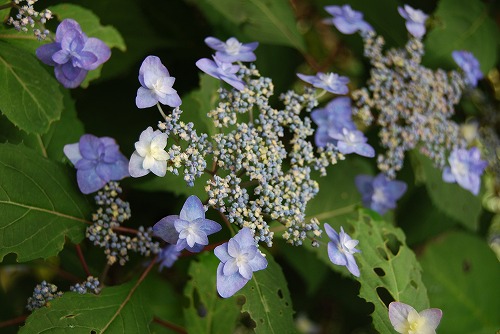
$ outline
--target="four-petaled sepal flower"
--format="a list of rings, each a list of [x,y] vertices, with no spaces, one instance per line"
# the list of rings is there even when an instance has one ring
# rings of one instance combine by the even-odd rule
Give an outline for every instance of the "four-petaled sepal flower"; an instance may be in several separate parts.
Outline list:
[[[475,195],[479,193],[481,182],[481,176],[488,164],[487,162],[481,159],[479,148],[474,147],[469,150],[463,149],[457,149],[453,150],[448,159],[451,167],[445,167],[443,171],[443,181],[450,183],[458,183],[463,188],[469,191]]]
[[[350,5],[345,5],[341,7],[339,6],[329,6],[323,7],[327,12],[333,16],[333,18],[324,19],[323,22],[327,24],[333,24],[341,32],[345,34],[352,34],[358,31],[365,32],[369,31],[373,31],[372,26],[363,20],[363,15],[361,12],[353,10]]]
[[[438,326],[442,317],[442,311],[437,308],[426,309],[420,312],[418,312],[411,306],[407,304],[399,302],[391,302],[388,309],[389,317],[391,323],[397,332],[403,334],[435,334]]]
[[[222,298],[227,298],[233,295],[242,288],[253,276],[253,272],[265,269],[268,263],[264,256],[260,252],[256,246],[252,231],[248,228],[244,227],[232,238],[228,242],[216,247],[213,252],[221,261],[217,269],[217,291]]]
[[[196,65],[199,69],[213,77],[224,81],[233,87],[241,91],[245,88],[245,83],[241,79],[236,76],[236,74],[241,67],[228,62],[221,61],[217,56],[213,56],[213,61],[207,58],[203,58],[197,61]]]
[[[361,131],[354,129],[342,128],[341,132],[334,128],[329,130],[329,136],[337,141],[336,145],[340,153],[344,154],[348,154],[355,153],[359,155],[371,158],[375,156],[375,152],[373,148],[367,143],[367,139]]]
[[[156,175],[161,177],[166,174],[167,163],[166,161],[169,157],[165,149],[167,143],[168,135],[158,130],[153,131],[152,127],[149,127],[141,133],[139,141],[134,144],[136,149],[133,153],[130,159],[129,168],[130,175],[133,177],[140,177],[152,172]]]
[[[465,51],[453,51],[452,56],[454,60],[460,68],[464,71],[465,77],[465,82],[472,87],[476,87],[478,80],[482,79],[484,75],[480,69],[480,65],[477,59],[471,52]]]
[[[356,186],[362,197],[362,201],[364,206],[373,210],[381,214],[385,214],[390,209],[394,209],[396,206],[396,201],[406,192],[407,186],[405,182],[396,180],[390,180],[382,173],[381,173],[374,177],[369,175],[360,175],[356,176],[355,181]]]
[[[349,78],[333,73],[326,73],[318,72],[315,76],[305,75],[297,72],[297,76],[304,81],[313,85],[314,87],[322,89],[335,94],[343,95],[348,93],[348,89],[347,85],[349,82]]]
[[[344,231],[342,226],[339,234],[328,224],[326,222],[324,225],[326,233],[330,239],[327,246],[328,248],[328,255],[331,262],[337,265],[346,266],[349,271],[355,276],[358,277],[360,276],[360,272],[353,254],[361,251],[355,248],[359,242],[358,240],[354,240]]]
[[[398,12],[406,21],[405,25],[409,33],[416,38],[420,39],[426,32],[425,23],[428,17],[422,10],[415,9],[408,5],[404,5],[404,7],[398,7]]]
[[[119,151],[119,147],[113,138],[107,137],[103,137],[99,138],[90,134],[85,134],[80,139],[78,143],[64,145],[63,150],[66,156],[73,164],[77,170],[77,181],[81,192],[85,194],[89,194],[97,191],[110,181],[117,181],[129,176],[128,169],[128,159]]]
[[[138,88],[136,99],[136,106],[139,108],[147,108],[153,106],[159,102],[162,104],[172,107],[176,107],[180,106],[182,102],[176,90],[172,88],[175,78],[170,76],[169,72],[158,57],[154,56],[147,56],[141,65],[139,72],[139,81],[142,87]]]
[[[81,29],[80,25],[75,21],[71,19],[65,19],[58,26],[56,32],[55,42],[43,45],[37,48],[36,53],[37,57],[44,63],[54,67],[56,79],[66,88],[76,88],[83,82],[89,70],[94,70],[109,59],[111,55],[110,48],[103,42],[96,38],[89,38]]]
[[[245,44],[239,42],[236,38],[232,37],[225,42],[213,37],[207,37],[204,41],[208,46],[216,51],[215,55],[219,60],[223,62],[230,63],[238,61],[245,62],[251,62],[256,60],[256,56],[253,52],[258,46],[258,42],[247,43]]]
[[[180,251],[185,249],[191,252],[200,252],[208,243],[208,236],[221,230],[221,225],[214,221],[205,218],[205,212],[203,204],[198,197],[191,195],[186,201],[183,206],[179,215],[170,215],[163,218],[153,226],[153,230],[156,235],[171,244],[176,245],[176,250]]]

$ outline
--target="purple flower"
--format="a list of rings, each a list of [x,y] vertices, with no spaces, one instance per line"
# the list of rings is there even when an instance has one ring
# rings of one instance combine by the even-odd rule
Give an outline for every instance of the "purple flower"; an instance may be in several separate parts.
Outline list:
[[[361,193],[363,205],[377,212],[382,215],[390,209],[394,209],[396,206],[396,201],[406,192],[407,186],[403,181],[389,180],[382,172],[375,177],[367,175],[358,175],[355,179],[355,183],[358,190]]]
[[[340,76],[334,73],[326,73],[318,72],[315,76],[311,76],[298,73],[297,72],[297,76],[304,81],[311,84],[315,87],[320,88],[332,93],[339,94],[343,95],[348,93],[348,89],[347,84],[349,83],[349,79],[344,76]]]
[[[391,323],[396,331],[396,332],[404,334],[435,334],[438,326],[442,317],[442,310],[436,308],[426,309],[420,312],[418,312],[410,305],[399,302],[391,302],[388,309],[389,317]]]
[[[186,249],[191,252],[199,252],[209,243],[208,239],[208,235],[215,233],[221,230],[221,225],[214,221],[205,218],[205,211],[202,203],[197,196],[191,195],[186,201],[183,206],[179,215],[170,215],[163,218],[153,226],[154,233],[170,244],[176,245],[176,250],[179,251]]]
[[[135,144],[136,149],[131,156],[129,166],[129,172],[132,177],[140,177],[146,175],[151,171],[156,175],[161,177],[165,175],[166,173],[168,154],[165,149],[169,135],[158,130],[153,131],[152,127],[149,127],[141,133],[139,140]]]
[[[213,37],[206,37],[205,42],[208,46],[216,51],[215,55],[219,60],[223,62],[230,63],[237,61],[247,62],[251,62],[256,60],[256,56],[253,52],[258,46],[258,42],[254,42],[245,44],[240,43],[236,38],[232,37],[225,42]]]
[[[326,233],[330,239],[330,242],[328,242],[328,255],[331,262],[337,265],[346,266],[349,271],[355,276],[358,277],[360,276],[360,272],[353,254],[361,251],[355,248],[359,242],[358,240],[354,240],[344,231],[342,226],[339,234],[328,224],[326,222],[324,225]]]
[[[160,59],[155,56],[147,56],[141,65],[139,72],[139,81],[142,87],[138,88],[136,99],[136,104],[138,108],[147,108],[153,106],[158,102],[171,107],[176,107],[180,106],[182,102],[176,90],[172,88],[175,78],[171,77],[166,67],[162,64]]]
[[[475,195],[477,195],[479,191],[481,183],[481,176],[488,163],[485,161],[481,160],[480,152],[478,148],[474,147],[469,150],[463,149],[457,149],[453,150],[448,159],[451,167],[445,167],[443,171],[443,179],[445,182],[452,183],[456,182],[463,188],[468,190]]]
[[[364,32],[373,30],[372,26],[363,20],[363,15],[361,12],[353,10],[350,5],[345,5],[341,7],[339,6],[329,6],[323,7],[327,12],[333,16],[333,18],[329,18],[322,21],[327,24],[333,24],[341,32],[345,34],[352,34],[358,31]]]
[[[334,128],[329,129],[328,134],[333,139],[338,140],[336,145],[340,153],[344,154],[348,154],[355,153],[359,155],[371,158],[375,156],[375,152],[373,148],[367,143],[367,139],[361,131],[354,129],[349,129],[344,127],[340,132],[338,129]]]
[[[222,298],[227,298],[233,295],[243,287],[252,277],[254,271],[262,270],[266,268],[268,263],[264,256],[260,252],[256,246],[252,231],[248,228],[244,227],[232,238],[228,242],[216,247],[213,252],[221,261],[217,269],[217,291]]]
[[[418,9],[414,9],[408,5],[404,5],[404,8],[398,6],[398,11],[401,16],[406,20],[406,27],[409,33],[413,36],[417,38],[421,38],[426,32],[425,23],[428,17],[425,13]]]
[[[229,62],[224,62],[219,59],[215,56],[213,56],[213,61],[207,58],[203,58],[197,61],[196,65],[198,68],[211,76],[224,81],[233,87],[239,90],[243,90],[245,87],[245,83],[239,78],[236,75],[240,67]]]
[[[36,49],[36,56],[44,63],[54,67],[56,79],[66,88],[75,88],[79,86],[85,78],[88,71],[93,70],[105,62],[110,58],[111,54],[110,48],[103,42],[96,38],[89,38],[86,34],[82,32],[80,25],[75,21],[71,19],[66,19],[61,22],[57,28],[55,42],[43,45]]]
[[[356,129],[355,125],[352,120],[351,101],[349,97],[339,97],[329,102],[324,108],[317,108],[311,112],[311,117],[318,127],[315,132],[315,142],[318,147],[324,147],[328,143],[332,143],[336,146],[338,141],[329,136],[329,129],[337,129],[340,133],[343,127],[352,130]]]
[[[175,245],[173,245],[169,244],[164,247],[161,250],[156,261],[161,264],[159,266],[159,271],[161,271],[164,267],[171,268],[173,265],[177,260],[181,252],[179,251]]]
[[[477,81],[483,78],[483,74],[480,69],[480,65],[478,61],[471,52],[465,51],[453,51],[452,54],[453,59],[464,72],[466,77],[466,82],[473,87],[477,87]]]
[[[63,149],[65,154],[77,169],[77,179],[78,185],[82,193],[87,194],[94,192],[102,188],[107,182],[120,180],[129,175],[128,170],[128,159],[119,151],[119,147],[116,143],[115,140],[109,137],[103,137],[99,138],[90,134],[84,134],[77,143],[65,145]]]

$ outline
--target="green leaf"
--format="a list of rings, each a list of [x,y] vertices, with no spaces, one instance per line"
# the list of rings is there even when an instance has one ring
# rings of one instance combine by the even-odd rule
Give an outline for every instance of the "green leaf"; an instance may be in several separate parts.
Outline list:
[[[422,281],[421,274],[421,268],[412,250],[406,245],[404,232],[381,219],[377,214],[367,210],[360,210],[360,217],[352,223],[353,232],[348,229],[345,231],[354,239],[360,240],[357,248],[361,250],[355,257],[360,269],[360,276],[358,280],[361,284],[359,296],[374,304],[375,309],[372,315],[374,327],[381,333],[393,333],[393,328],[388,317],[387,303],[394,300],[411,305],[418,310],[427,309],[429,305],[426,288]]]
[[[184,313],[186,328],[189,333],[233,333],[236,323],[236,321],[240,314],[240,310],[235,299],[224,299],[219,297],[216,288],[216,274],[219,261],[213,253],[205,252],[198,256],[199,262],[195,261],[191,261],[188,274],[192,278],[185,286],[184,294],[189,301],[188,306],[184,309]]]
[[[200,3],[192,2],[206,11],[211,8],[215,10],[231,23],[238,25],[245,34],[251,39],[265,43],[289,46],[293,47],[301,51],[305,51],[305,44],[302,35],[299,33],[293,11],[288,1],[284,0],[276,0],[272,1],[260,0],[204,0]]]
[[[473,235],[462,232],[452,232],[428,244],[421,256],[420,260],[423,268],[423,279],[428,289],[431,307],[441,308],[443,312],[443,317],[437,331],[444,333],[464,333],[479,334],[494,333],[499,329],[500,291],[497,284],[500,280],[500,267],[497,259],[485,241]]]
[[[159,177],[153,174],[139,179],[139,180],[136,179],[129,185],[134,188],[145,191],[160,191],[171,192],[178,196],[185,195],[183,196],[197,195],[202,201],[207,197],[205,189],[206,183],[210,178],[209,174],[204,174],[199,178],[194,181],[194,187],[189,187],[184,180],[180,170],[180,175],[175,175],[169,171],[164,177]]]
[[[414,167],[415,173],[425,184],[427,191],[435,206],[444,213],[457,221],[465,227],[472,230],[476,230],[477,228],[482,208],[480,196],[476,196],[461,187],[456,183],[452,184],[442,181],[442,172],[433,165],[430,159],[418,153],[415,152],[410,155],[412,163]]]
[[[498,52],[498,28],[484,3],[478,0],[441,0],[438,4],[438,8],[434,14],[437,26],[428,33],[425,42],[426,53],[423,60],[425,64],[436,67],[444,66],[453,68],[457,67],[451,56],[452,51],[457,50],[467,50],[473,53],[475,57],[479,60],[483,73],[487,73],[496,63]]]
[[[71,98],[70,94],[68,90],[63,90],[63,96],[64,110],[61,115],[61,119],[52,123],[47,133],[42,135],[34,134],[28,134],[15,128],[14,125],[4,118],[0,117],[0,140],[15,144],[21,143],[37,151],[45,157],[48,157],[55,161],[62,161],[64,156],[63,149],[64,145],[77,142],[84,133],[84,128],[82,123],[77,117],[74,102]]]
[[[266,269],[254,273],[252,278],[235,296],[243,295],[245,298],[245,302],[242,307],[242,312],[247,312],[256,324],[255,333],[263,333],[267,334],[274,333],[278,334],[283,333],[297,333],[293,319],[293,310],[290,295],[284,275],[280,267],[275,261],[269,252],[265,252],[268,265]]]
[[[39,61],[30,54],[23,50],[9,44],[0,41],[0,109],[7,118],[18,127],[28,133],[42,134],[48,131],[51,123],[59,119],[63,108],[63,97],[59,89],[59,85],[53,77],[40,65]]]
[[[9,253],[17,253],[17,260],[23,262],[38,258],[47,258],[55,255],[63,248],[66,237],[74,243],[78,243],[84,238],[85,218],[90,215],[90,209],[85,199],[75,186],[75,172],[70,173],[59,164],[44,158],[36,152],[21,145],[17,146],[10,144],[0,144],[0,214],[0,261]]]
[[[152,319],[152,312],[148,306],[148,302],[140,291],[135,291],[136,281],[119,286],[104,288],[99,295],[89,294],[80,294],[72,292],[66,292],[62,297],[50,301],[50,306],[38,309],[29,316],[19,333],[39,333],[43,332],[58,333],[83,333],[88,334],[93,332],[98,333],[150,333],[149,324]]]

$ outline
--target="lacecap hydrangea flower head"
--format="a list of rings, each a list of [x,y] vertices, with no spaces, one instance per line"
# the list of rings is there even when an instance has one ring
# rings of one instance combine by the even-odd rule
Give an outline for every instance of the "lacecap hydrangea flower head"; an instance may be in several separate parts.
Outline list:
[[[54,67],[56,79],[66,88],[76,88],[82,83],[86,76],[88,71],[95,69],[105,62],[110,58],[111,54],[110,48],[103,42],[97,38],[89,37],[83,32],[80,26],[75,20],[69,19],[65,19],[58,26],[56,32],[55,42],[40,46],[36,51],[37,57],[44,63]]]
[[[355,179],[355,183],[358,190],[362,196],[362,201],[364,206],[373,210],[381,214],[385,214],[390,209],[394,209],[396,206],[396,201],[406,192],[407,186],[403,181],[393,180],[388,179],[383,173],[381,173],[374,177],[369,175],[358,175]]]
[[[391,302],[389,305],[389,318],[391,323],[396,331],[397,332],[403,334],[436,334],[436,329],[438,326],[442,317],[442,311],[437,308],[426,309],[420,312],[418,312],[411,306],[407,304],[399,302]]]
[[[163,218],[153,226],[153,230],[156,235],[172,245],[176,245],[176,250],[179,251],[185,249],[191,252],[200,252],[209,243],[208,236],[221,230],[222,228],[220,224],[214,221],[205,218],[205,210],[203,205],[198,197],[192,195],[187,199],[182,208],[179,215],[170,215]]]
[[[244,227],[232,238],[228,242],[218,246],[214,250],[214,252],[221,262],[217,269],[217,291],[222,298],[227,298],[233,295],[242,288],[253,277],[253,272],[265,269],[267,266],[267,261],[257,248],[252,231],[248,228]]]
[[[78,143],[70,144],[64,146],[63,150],[68,159],[71,161],[77,170],[77,179],[78,185],[82,193],[89,194],[100,189],[110,181],[117,181],[129,176],[128,169],[128,159],[119,151],[119,147],[116,143],[115,140],[109,137],[103,137],[99,138],[90,134],[85,134],[80,139]]]

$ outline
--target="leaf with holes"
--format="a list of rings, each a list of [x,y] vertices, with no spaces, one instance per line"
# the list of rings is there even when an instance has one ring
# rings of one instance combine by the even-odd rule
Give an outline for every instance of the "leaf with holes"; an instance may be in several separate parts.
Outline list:
[[[13,252],[18,255],[17,260],[22,262],[38,258],[46,258],[56,255],[63,248],[66,237],[74,243],[78,243],[84,238],[85,220],[90,214],[90,209],[87,202],[76,186],[74,173],[69,173],[67,169],[60,165],[43,157],[35,151],[20,145],[0,144],[0,246],[0,262],[5,255]]]
[[[213,253],[205,252],[198,255],[199,261],[192,261],[188,273],[191,278],[185,287],[184,294],[189,301],[188,305],[184,310],[186,328],[189,333],[229,333],[233,332],[236,325],[236,321],[240,314],[240,309],[234,298],[227,299],[223,299],[218,296],[216,289],[216,274],[219,261]]]
[[[89,294],[80,294],[72,292],[66,292],[62,297],[50,301],[50,306],[43,307],[35,311],[27,318],[26,323],[21,329],[19,333],[66,332],[86,334],[93,333],[150,333],[149,328],[153,315],[141,291],[142,285],[136,290],[137,280],[123,285],[104,288],[99,295]]]
[[[242,312],[247,312],[256,324],[255,333],[263,333],[268,334],[273,333],[277,334],[284,333],[296,333],[297,331],[293,319],[293,310],[290,295],[284,275],[280,267],[275,261],[269,252],[265,252],[266,257],[268,264],[267,268],[253,273],[253,277],[240,291],[235,294],[237,296],[241,295],[245,297],[245,302],[242,307]]]
[[[51,124],[59,119],[63,108],[63,97],[59,89],[59,84],[44,68],[34,56],[24,50],[0,41],[0,111],[16,126],[28,133],[42,134],[47,132]]]
[[[497,284],[500,280],[500,268],[498,260],[483,238],[463,232],[453,232],[434,240],[426,246],[420,259],[423,269],[423,279],[428,289],[431,306],[443,309],[444,314],[438,331],[444,333],[471,333],[480,334],[494,333],[499,329],[500,291]]]

